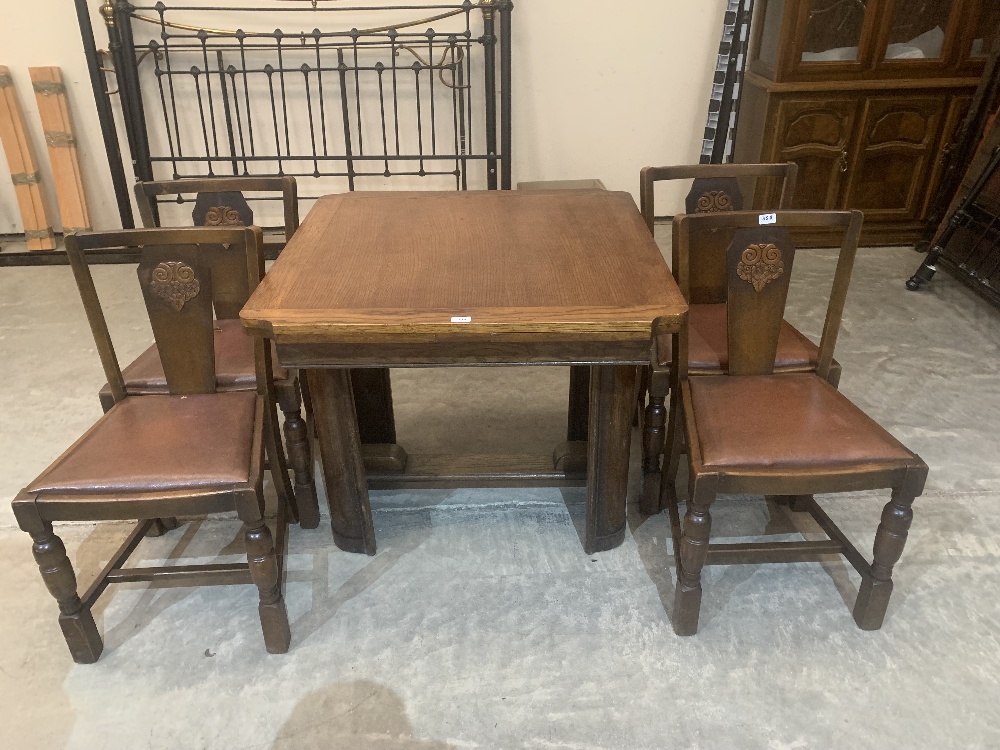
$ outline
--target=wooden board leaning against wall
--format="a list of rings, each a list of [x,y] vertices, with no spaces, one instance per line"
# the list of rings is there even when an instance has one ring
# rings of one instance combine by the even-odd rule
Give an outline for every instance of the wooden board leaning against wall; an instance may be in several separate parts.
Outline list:
[[[62,225],[63,233],[91,229],[91,224],[83,184],[75,135],[69,109],[65,86],[59,67],[30,67],[29,70],[48,149]]]
[[[53,250],[56,246],[50,216],[41,191],[38,165],[13,80],[7,67],[0,65],[0,142],[3,146],[9,166],[24,230],[27,250]]]

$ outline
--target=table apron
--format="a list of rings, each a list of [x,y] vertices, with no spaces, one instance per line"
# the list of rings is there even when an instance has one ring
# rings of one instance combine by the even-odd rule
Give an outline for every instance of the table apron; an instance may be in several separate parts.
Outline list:
[[[312,368],[335,367],[417,367],[523,365],[649,365],[651,341],[638,340],[627,341],[494,342],[370,343],[277,343],[278,358],[282,366]]]

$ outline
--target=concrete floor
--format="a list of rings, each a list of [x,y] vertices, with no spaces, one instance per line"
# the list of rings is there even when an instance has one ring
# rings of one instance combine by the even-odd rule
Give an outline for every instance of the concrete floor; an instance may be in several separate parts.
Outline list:
[[[1000,314],[943,273],[917,295],[902,288],[920,258],[906,249],[861,251],[837,354],[844,367],[843,390],[931,465],[882,631],[857,630],[849,614],[859,579],[845,563],[708,568],[700,634],[683,640],[673,635],[668,619],[674,575],[666,518],[630,515],[627,539],[618,550],[587,557],[580,544],[583,494],[580,489],[420,491],[372,493],[379,554],[373,558],[342,553],[333,546],[328,527],[290,533],[286,598],[292,627],[291,652],[269,657],[261,645],[253,588],[112,588],[98,603],[97,620],[107,642],[97,665],[74,666],[61,639],[54,607],[7,505],[0,506],[0,707],[0,748],[360,748],[1000,748],[1000,463],[998,459]],[[0,406],[8,419],[0,437],[0,496],[11,498],[100,414],[95,393],[104,380],[68,267],[0,271]],[[400,441],[410,450],[550,452],[564,428],[567,376],[564,368],[394,371]],[[205,561],[238,560],[241,549],[238,521],[196,519],[163,538],[144,542],[137,553],[144,564],[183,556]],[[149,340],[131,268],[102,266],[96,272],[122,359],[134,356]],[[813,534],[812,525],[756,498],[721,498],[714,517],[716,536]],[[807,331],[819,331],[825,300],[810,282],[832,269],[830,253],[812,250],[797,257],[789,318]],[[126,533],[126,525],[60,526],[83,588]],[[871,544],[885,494],[861,493],[833,498],[825,506],[863,550]]]

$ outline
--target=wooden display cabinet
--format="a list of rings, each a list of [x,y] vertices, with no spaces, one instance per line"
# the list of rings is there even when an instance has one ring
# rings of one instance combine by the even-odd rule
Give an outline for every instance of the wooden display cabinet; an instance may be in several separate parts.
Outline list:
[[[1000,22],[1000,3],[996,0],[759,0],[745,78],[735,148],[736,162],[797,162],[800,171],[793,207],[816,209],[860,209],[866,213],[862,241],[868,244],[907,244],[919,238],[946,151],[970,103],[983,69],[990,41]],[[755,205],[774,205],[776,187],[762,182],[754,197]],[[822,245],[826,238],[813,234],[801,241]]]

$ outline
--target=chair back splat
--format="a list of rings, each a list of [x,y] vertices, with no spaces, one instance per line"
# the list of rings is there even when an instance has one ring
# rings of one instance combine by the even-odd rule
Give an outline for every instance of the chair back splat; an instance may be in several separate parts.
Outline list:
[[[736,231],[727,252],[727,280],[728,292],[727,309],[728,373],[735,375],[773,374],[779,335],[784,314],[795,251],[787,228],[769,227],[743,228]]]
[[[142,259],[136,269],[170,395],[216,392],[216,378],[212,308],[212,282],[211,265],[197,246],[148,246],[141,249]]]

